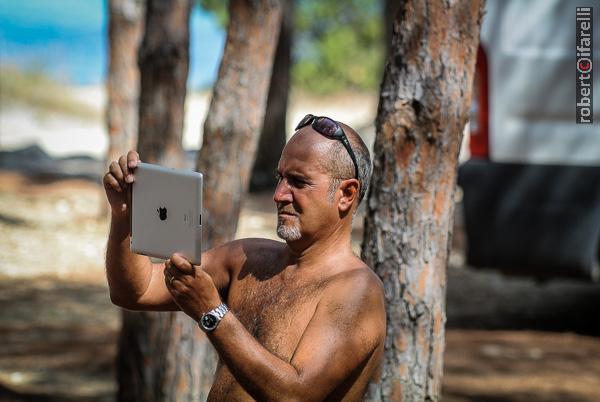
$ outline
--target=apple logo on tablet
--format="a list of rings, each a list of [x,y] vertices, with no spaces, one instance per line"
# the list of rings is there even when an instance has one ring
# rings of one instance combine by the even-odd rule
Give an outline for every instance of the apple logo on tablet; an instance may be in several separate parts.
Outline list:
[[[157,211],[159,214],[159,219],[163,221],[167,219],[167,211],[166,207],[159,207],[159,209],[157,209]]]

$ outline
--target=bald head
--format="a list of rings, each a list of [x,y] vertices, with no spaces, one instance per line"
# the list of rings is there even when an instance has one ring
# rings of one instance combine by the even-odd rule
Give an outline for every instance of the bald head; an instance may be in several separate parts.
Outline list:
[[[341,141],[327,137],[317,132],[309,125],[297,131],[292,137],[286,146],[294,144],[317,153],[320,167],[324,172],[328,173],[331,178],[329,193],[330,200],[333,200],[336,190],[342,181],[347,179],[356,178],[354,164],[347,150]],[[371,174],[371,163],[369,151],[359,134],[349,126],[341,122],[337,122],[342,128],[348,139],[355,156],[358,167],[358,179],[360,183],[360,189],[358,199],[358,203],[360,204],[369,187]]]

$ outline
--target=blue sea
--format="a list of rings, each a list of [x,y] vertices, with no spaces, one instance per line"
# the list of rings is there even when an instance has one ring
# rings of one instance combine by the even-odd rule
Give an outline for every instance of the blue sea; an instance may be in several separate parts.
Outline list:
[[[107,50],[108,0],[1,0],[0,5],[0,65],[16,66],[23,69],[41,70],[54,78],[66,83],[78,85],[98,84],[104,82],[107,69]],[[215,81],[225,39],[225,32],[213,15],[198,7],[194,7],[191,18],[190,59],[190,73],[187,86],[195,89],[209,87]]]

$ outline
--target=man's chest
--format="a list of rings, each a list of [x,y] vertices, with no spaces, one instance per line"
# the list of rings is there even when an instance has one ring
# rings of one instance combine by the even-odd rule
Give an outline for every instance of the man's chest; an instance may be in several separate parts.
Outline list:
[[[299,284],[275,278],[261,281],[250,276],[232,287],[228,298],[229,306],[249,332],[265,347],[280,358],[289,362],[300,340],[314,313],[326,284],[324,281]]]

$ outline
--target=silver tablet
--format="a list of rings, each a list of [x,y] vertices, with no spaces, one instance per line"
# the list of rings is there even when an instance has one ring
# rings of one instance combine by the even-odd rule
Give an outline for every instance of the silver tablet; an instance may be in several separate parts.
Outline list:
[[[134,174],[135,180],[132,187],[131,212],[131,242],[130,247],[132,252],[149,256],[165,259],[170,258],[173,253],[179,253],[198,266],[201,261],[202,207],[202,189],[203,179],[202,174],[188,170],[177,170],[151,164],[139,162]]]

